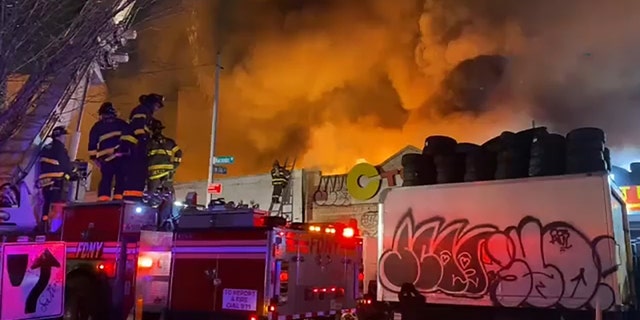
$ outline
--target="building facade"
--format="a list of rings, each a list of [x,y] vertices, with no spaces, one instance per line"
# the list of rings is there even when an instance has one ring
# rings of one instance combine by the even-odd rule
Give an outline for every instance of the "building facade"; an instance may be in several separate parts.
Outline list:
[[[349,173],[334,175],[323,175],[320,171],[302,169],[293,171],[291,180],[292,206],[291,215],[290,219],[294,222],[345,222],[355,218],[363,235],[371,238],[377,236],[378,214],[378,204],[381,191],[386,188],[402,185],[401,168],[401,159],[404,154],[421,152],[417,147],[407,146],[379,165],[374,165],[366,163],[358,163]],[[246,204],[257,204],[260,208],[265,210],[269,209],[271,202],[272,187],[270,174],[265,174],[241,177],[216,179],[222,186],[221,193],[212,196],[216,198],[223,198],[227,201],[242,202]],[[201,203],[207,202],[204,198],[207,194],[206,181],[200,182],[176,184],[176,199],[183,199],[189,191],[197,191]]]
[[[378,223],[378,204],[381,191],[387,187],[402,186],[401,168],[402,170],[401,159],[404,154],[421,152],[417,147],[407,146],[379,165],[374,165],[366,163],[359,163],[348,173],[337,175],[320,175],[307,178],[308,185],[306,215],[311,222],[332,222],[341,221],[345,222],[351,219],[356,219],[362,234],[367,237],[377,237]]]
[[[269,173],[264,174],[230,178],[215,179],[215,183],[220,183],[222,187],[220,193],[211,195],[214,198],[222,198],[226,201],[232,201],[237,204],[241,202],[245,204],[256,205],[261,209],[268,210],[271,203],[272,188],[271,177]],[[304,196],[305,170],[293,170],[290,182],[291,200],[291,206],[287,206],[283,207],[285,214],[289,214],[288,219],[294,222],[303,222],[307,219],[304,214],[305,210]],[[176,184],[175,188],[176,192],[176,199],[180,200],[185,198],[186,194],[193,191],[197,192],[199,199],[199,203],[208,203],[207,184],[206,180],[197,182]]]

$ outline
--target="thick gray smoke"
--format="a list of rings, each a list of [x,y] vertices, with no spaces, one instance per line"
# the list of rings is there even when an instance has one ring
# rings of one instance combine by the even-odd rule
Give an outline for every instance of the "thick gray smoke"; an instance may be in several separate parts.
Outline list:
[[[640,76],[636,71],[640,54],[640,0],[548,0],[526,1],[504,0],[236,0],[206,1],[183,1],[186,13],[167,24],[158,34],[140,38],[139,45],[154,44],[140,55],[139,64],[152,70],[151,61],[173,61],[192,64],[213,62],[216,46],[223,49],[225,68],[222,85],[220,151],[238,156],[231,173],[262,172],[274,158],[297,156],[301,164],[331,170],[342,170],[361,157],[376,163],[406,144],[419,145],[428,134],[450,134],[460,139],[478,142],[502,131],[524,129],[532,120],[561,132],[580,126],[599,126],[607,131],[610,144],[621,146],[634,143],[640,135],[636,122],[640,115]],[[192,68],[144,80],[148,86],[196,86],[209,95],[213,83],[211,69]],[[191,101],[193,105],[207,105],[208,101]],[[197,157],[206,157],[206,143],[201,152]]]

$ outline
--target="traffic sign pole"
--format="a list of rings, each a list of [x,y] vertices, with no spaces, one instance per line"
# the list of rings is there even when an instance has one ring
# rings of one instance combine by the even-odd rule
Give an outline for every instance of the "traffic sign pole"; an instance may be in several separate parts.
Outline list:
[[[222,67],[221,62],[221,55],[218,51],[217,57],[215,73],[213,98],[212,113],[211,133],[210,146],[209,164],[208,173],[208,181],[207,186],[209,186],[213,183],[214,179],[215,151],[216,139],[216,135],[218,115],[219,95],[219,89],[220,75]],[[208,200],[213,199],[213,195],[209,194]]]

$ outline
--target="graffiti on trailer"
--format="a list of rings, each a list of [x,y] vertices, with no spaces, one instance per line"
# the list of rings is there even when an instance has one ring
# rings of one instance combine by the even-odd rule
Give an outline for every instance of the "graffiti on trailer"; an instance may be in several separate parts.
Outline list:
[[[536,218],[528,216],[520,220],[519,224],[502,229],[490,224],[472,225],[465,219],[447,221],[440,216],[416,223],[410,209],[396,226],[392,247],[380,256],[381,283],[387,290],[398,292],[402,283],[413,283],[422,293],[438,293],[450,296],[477,299],[489,297],[494,305],[509,307],[526,307],[580,309],[594,307],[598,300],[602,309],[610,309],[616,301],[613,289],[604,280],[616,271],[618,266],[609,257],[610,250],[615,247],[615,240],[608,236],[600,236],[590,239],[569,223],[557,221],[544,225]]]
[[[351,203],[351,197],[348,192],[346,183],[347,175],[331,175],[327,176],[321,176],[317,189],[313,194],[313,203],[318,206],[349,206]]]

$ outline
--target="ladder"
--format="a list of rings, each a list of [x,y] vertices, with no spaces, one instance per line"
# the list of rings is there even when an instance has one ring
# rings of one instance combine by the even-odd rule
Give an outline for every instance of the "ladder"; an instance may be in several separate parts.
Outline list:
[[[273,198],[272,199],[269,208],[269,216],[275,216],[285,218],[288,222],[292,222],[293,216],[293,201],[294,196],[292,191],[293,181],[291,175],[287,184],[280,194],[279,201],[275,202]],[[288,166],[288,160],[287,158],[283,166],[292,176],[296,161],[295,157],[291,165],[292,166]]]
[[[46,136],[57,122],[58,116],[55,111],[62,112],[79,82],[86,69],[80,71],[74,70],[67,72],[62,72],[43,87],[41,96],[32,105],[28,105],[24,110],[15,110],[13,115],[9,110],[0,116],[0,132],[4,138],[0,144],[0,183],[13,185],[19,182],[30,170],[35,164],[39,151]]]

